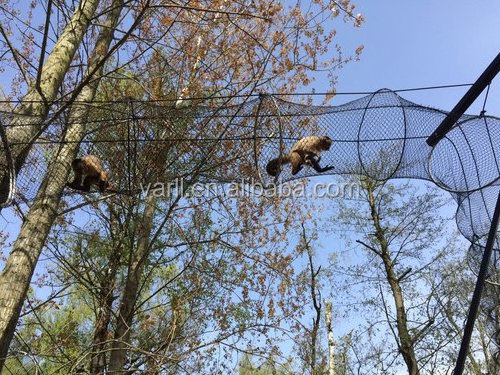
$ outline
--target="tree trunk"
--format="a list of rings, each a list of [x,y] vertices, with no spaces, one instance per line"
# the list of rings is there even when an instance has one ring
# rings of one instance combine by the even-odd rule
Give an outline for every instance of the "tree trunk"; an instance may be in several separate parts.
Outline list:
[[[95,323],[92,349],[92,353],[90,361],[90,374],[103,374],[106,366],[106,343],[108,339],[109,325],[112,315],[112,305],[115,298],[114,293],[117,274],[123,249],[122,239],[118,238],[118,243],[114,247],[109,259],[109,265],[107,273],[102,279],[99,288],[100,291],[98,300],[99,308]],[[112,230],[116,232],[113,228],[113,217],[111,220]]]
[[[8,142],[12,145],[11,149],[17,175],[24,163],[33,142],[39,134],[42,122],[44,121],[53,102],[85,33],[89,26],[100,0],[81,0],[71,19],[64,29],[39,73],[40,78],[38,86],[36,82],[31,84],[19,107],[13,111],[15,115],[10,125],[23,125],[21,126],[9,126],[6,130]],[[9,181],[6,172],[0,179],[0,191],[8,191]]]
[[[329,366],[328,375],[335,375],[335,362],[334,349],[335,351],[334,343],[334,339],[332,323],[332,302],[325,301],[326,310],[325,311],[325,320],[326,324],[328,341],[329,362]]]
[[[400,350],[408,369],[410,375],[418,375],[419,373],[414,348],[413,341],[408,329],[406,312],[401,287],[393,268],[391,260],[387,252],[383,252],[383,261],[386,272],[386,276],[390,286],[395,304],[396,310],[396,318],[398,334],[400,342]]]
[[[393,264],[390,255],[388,242],[380,223],[380,217],[373,193],[375,186],[368,180],[365,185],[368,196],[368,201],[370,208],[372,221],[374,226],[376,239],[381,249],[379,254],[383,262],[386,274],[386,278],[390,286],[396,309],[396,322],[399,340],[399,349],[405,362],[410,375],[418,375],[419,373],[414,347],[414,343],[408,329],[407,318],[402,291],[399,280],[395,272]]]
[[[38,191],[34,202],[22,226],[18,237],[0,278],[0,372],[1,372],[9,346],[15,331],[21,308],[40,254],[51,227],[57,215],[57,211],[61,196],[69,175],[72,161],[75,157],[81,140],[85,131],[88,108],[84,104],[72,106],[69,117],[67,130],[58,151],[51,157],[46,174]],[[117,6],[110,12],[97,40],[93,55],[90,60],[89,71],[92,71],[99,58],[107,54],[123,5],[123,0],[116,0],[112,3]],[[85,86],[77,98],[78,102],[88,102],[93,100],[100,80],[94,80],[92,84]],[[96,75],[102,75],[102,67]],[[82,14],[80,17],[88,18]],[[90,3],[86,1],[82,4]],[[68,42],[70,46],[74,44]]]
[[[104,280],[100,286],[99,311],[95,321],[92,349],[92,353],[90,363],[90,374],[103,374],[106,366],[106,343],[108,336],[108,329],[112,314],[112,304],[114,300],[114,296],[113,293],[117,269],[113,268],[109,275]]]
[[[321,267],[315,271],[312,256],[312,251],[307,247],[310,269],[311,276],[310,291],[313,305],[316,315],[313,319],[313,325],[311,333],[311,344],[310,373],[311,375],[315,375],[318,373],[317,368],[317,341],[319,328],[320,324],[321,314],[321,304],[318,300],[317,295],[318,292],[316,284],[316,278],[319,272]],[[305,234],[305,230],[303,226],[304,236],[304,241],[306,241]]]
[[[140,282],[143,270],[144,264],[148,257],[150,252],[150,236],[152,232],[155,209],[155,198],[150,194],[146,200],[144,212],[140,222],[140,235],[137,246],[137,251],[131,254],[129,264],[125,285],[122,294],[111,353],[109,365],[109,372],[113,374],[123,374],[126,361],[127,349],[130,337],[136,302],[138,297]]]
[[[19,235],[14,245],[0,278],[0,371],[2,367],[7,351],[13,336],[23,302],[40,253],[53,222],[57,214],[57,210],[62,191],[67,181],[71,163],[75,156],[78,143],[83,133],[81,124],[69,127],[64,140],[69,142],[62,145],[57,153],[53,155],[49,164],[47,173],[39,189],[34,202],[23,224]]]

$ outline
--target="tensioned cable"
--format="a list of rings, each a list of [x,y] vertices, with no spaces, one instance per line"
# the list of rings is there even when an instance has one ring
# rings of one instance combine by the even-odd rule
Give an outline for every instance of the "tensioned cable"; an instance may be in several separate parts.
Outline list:
[[[171,108],[173,114],[169,116],[156,116],[148,115],[136,116],[136,120],[172,120],[180,118],[197,119],[246,118],[250,118],[255,117],[251,114],[242,114],[235,116],[231,114],[218,114],[210,112],[206,114],[193,112],[192,114],[187,114],[174,108]],[[324,112],[317,115],[324,115],[330,113],[339,114],[337,113],[359,111],[359,108],[341,108],[343,104],[336,106],[325,106],[322,108],[327,108],[332,112]],[[88,120],[86,124],[101,124],[106,122],[111,123],[116,123],[117,121],[121,121],[125,122],[131,119],[127,116],[121,118]],[[3,125],[6,127],[22,127],[45,126],[45,123],[30,123],[28,124],[21,124]],[[422,106],[415,104],[413,105],[406,105],[405,108],[424,108],[444,114],[448,112],[435,108]],[[283,117],[310,116],[310,113],[291,112],[280,115]],[[392,105],[386,104],[388,105],[381,105],[371,106],[370,109],[375,109],[392,108]],[[277,116],[273,114],[261,114],[260,118],[274,118]],[[216,108],[202,107],[204,109],[213,111]],[[59,123],[54,126],[63,126]],[[289,102],[289,104],[297,104]]]
[[[486,112],[486,110],[485,110],[488,98],[491,82],[489,85],[488,83],[486,94],[484,100],[482,109],[480,113],[480,116],[484,116],[484,115]]]
[[[352,95],[366,95],[373,94],[373,91],[333,92],[310,92],[280,93],[266,93],[267,95],[278,96],[303,96]],[[407,92],[439,89],[454,88],[472,86],[472,83],[465,83],[461,84],[457,84],[443,85],[396,89],[391,91],[398,93],[399,92]],[[113,100],[93,100],[92,103],[126,103],[131,101],[136,102],[148,103],[161,102],[176,102],[179,98],[165,99],[139,99],[123,98],[125,99]],[[186,101],[197,100],[206,100],[234,98],[238,98],[259,97],[263,93],[252,93],[250,94],[244,94],[222,95],[202,97],[194,97],[186,98]],[[20,99],[21,100],[0,100],[0,103],[17,103],[28,102],[32,103],[43,102],[42,100],[36,100],[28,101]],[[55,103],[62,103],[70,100],[59,100],[53,102]],[[74,100],[73,103],[86,102]]]
[[[155,143],[191,142],[205,142],[228,141],[251,141],[255,139],[261,139],[276,140],[281,138],[274,136],[270,137],[264,136],[256,136],[258,137],[249,136],[247,137],[234,137],[212,138],[189,138],[151,139],[140,138],[134,139],[130,139],[130,143],[148,142]],[[33,144],[41,145],[48,144],[56,144],[87,143],[91,144],[106,143],[127,143],[129,140],[125,138],[118,138],[116,139],[108,139],[73,141],[61,141],[57,140],[51,141],[37,141],[30,143]],[[424,139],[428,137],[426,134],[422,136],[396,137],[387,138],[369,139],[358,140],[356,139],[331,139],[335,142],[340,143],[355,143],[382,142],[404,140]],[[282,137],[283,140],[297,141],[301,137]],[[10,145],[24,145],[29,144],[26,142],[17,142]]]

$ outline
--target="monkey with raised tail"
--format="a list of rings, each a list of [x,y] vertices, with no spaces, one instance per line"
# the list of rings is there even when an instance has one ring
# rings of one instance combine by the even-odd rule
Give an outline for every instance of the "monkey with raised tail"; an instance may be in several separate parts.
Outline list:
[[[266,166],[266,170],[269,175],[273,177],[277,177],[282,165],[290,163],[292,166],[292,175],[296,175],[302,168],[305,163],[319,173],[322,173],[330,170],[334,168],[333,166],[329,166],[321,167],[319,163],[321,158],[320,153],[323,151],[328,151],[332,144],[332,140],[327,136],[307,136],[296,142],[288,155],[284,155],[281,159],[277,158],[270,160]]]
[[[74,178],[72,182],[66,184],[67,187],[85,192],[89,192],[92,185],[96,185],[100,192],[109,191],[113,191],[114,188],[110,182],[108,174],[104,168],[101,161],[98,157],[92,155],[88,155],[73,160],[72,167],[74,174]]]

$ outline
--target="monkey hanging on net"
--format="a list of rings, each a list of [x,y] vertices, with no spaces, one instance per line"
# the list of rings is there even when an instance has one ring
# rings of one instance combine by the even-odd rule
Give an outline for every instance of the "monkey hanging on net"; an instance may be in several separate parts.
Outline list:
[[[332,144],[332,140],[327,136],[307,136],[296,142],[289,154],[282,157],[273,159],[269,161],[266,167],[266,171],[270,176],[275,177],[279,174],[282,165],[290,163],[292,166],[292,175],[296,175],[302,168],[304,164],[305,164],[313,168],[316,172],[321,173],[334,169],[334,166],[329,166],[321,167],[319,163],[321,159],[320,153],[323,151],[328,151]]]
[[[97,186],[101,193],[106,191],[111,192],[117,192],[113,185],[110,182],[108,173],[104,168],[101,161],[98,157],[92,155],[88,155],[73,160],[72,167],[74,174],[74,178],[72,182],[65,185],[73,189],[85,192],[89,192],[93,185]]]

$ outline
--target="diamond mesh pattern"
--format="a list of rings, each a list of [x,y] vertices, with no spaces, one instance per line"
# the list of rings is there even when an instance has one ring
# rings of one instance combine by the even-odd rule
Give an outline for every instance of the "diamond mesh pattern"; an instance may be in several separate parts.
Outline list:
[[[295,104],[267,95],[230,107],[174,109],[145,102],[97,103],[89,115],[86,135],[80,147],[80,155],[91,154],[99,156],[111,173],[113,182],[125,191],[137,189],[140,184],[167,181],[179,176],[188,176],[198,169],[200,181],[228,182],[251,179],[268,184],[274,179],[266,173],[266,165],[272,158],[285,158],[298,140],[309,135],[328,136],[334,141],[331,150],[322,153],[321,166],[333,165],[332,174],[349,174],[362,173],[378,180],[393,178],[412,178],[430,180],[450,192],[459,205],[456,216],[459,229],[466,238],[483,247],[500,185],[500,119],[488,116],[478,117],[464,115],[456,126],[433,149],[426,144],[426,140],[446,116],[446,112],[418,105],[402,98],[392,91],[385,89],[339,106],[318,106]],[[44,174],[48,160],[62,135],[64,116],[47,129],[31,150],[27,162],[17,178],[17,195],[29,201],[33,199]],[[306,165],[296,175],[292,175],[290,165],[282,165],[280,178],[284,181],[316,175],[317,171]],[[0,178],[8,174],[4,145],[0,150]],[[3,113],[1,118],[4,126],[8,126],[13,114]],[[0,192],[0,201],[4,200],[8,192]]]

